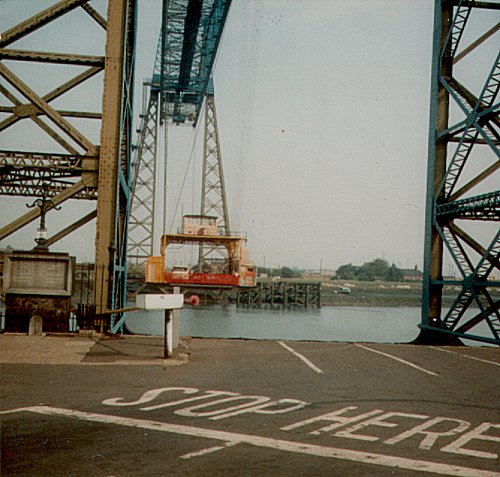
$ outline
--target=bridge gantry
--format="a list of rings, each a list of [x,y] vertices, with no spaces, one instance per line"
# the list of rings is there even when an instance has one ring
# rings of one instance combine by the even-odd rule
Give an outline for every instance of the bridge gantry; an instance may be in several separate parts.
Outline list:
[[[108,0],[107,19],[91,6],[91,0],[63,0],[3,32],[0,41],[0,93],[7,103],[1,106],[0,134],[20,121],[29,120],[52,141],[52,146],[43,151],[14,148],[0,151],[0,195],[49,197],[54,207],[69,199],[92,200],[97,204],[93,211],[79,218],[49,239],[51,244],[97,217],[95,258],[96,274],[94,299],[99,311],[121,306],[125,295],[127,229],[132,185],[131,146],[133,59],[136,22],[136,0]],[[498,48],[479,90],[469,87],[456,74],[455,64],[460,61],[470,73],[481,74],[474,61],[481,49],[499,30],[498,15],[494,25],[471,44],[464,46],[464,33],[478,12],[487,12],[494,17],[500,9],[497,1],[435,0],[435,13],[425,237],[423,302],[421,327],[427,336],[459,337],[500,344],[500,300],[498,296],[500,265],[500,193],[498,189],[499,149],[499,108],[497,100],[500,80]],[[218,33],[229,7],[229,0],[164,0],[164,7],[170,7],[169,20],[162,26],[171,25],[171,44],[165,34],[161,41],[160,75],[152,81],[158,80],[160,118],[168,117],[174,122],[196,119],[210,75],[192,76],[193,71],[210,73],[220,37]],[[16,48],[16,41],[29,39],[40,28],[50,28],[55,20],[62,20],[76,10],[81,11],[105,33],[105,50],[99,55],[38,51],[36,40],[30,50]],[[73,65],[77,72],[44,94],[37,94],[34,86],[19,77],[10,65],[23,62],[43,63],[48,67]],[[100,74],[104,74],[101,112],[58,108],[51,105],[58,97],[75,97],[75,89]],[[33,209],[0,229],[0,241],[38,218],[41,210]],[[99,141],[93,141],[71,118],[99,121]],[[460,273],[458,280],[443,276],[445,257],[451,258]],[[491,158],[479,172],[473,157],[478,149]],[[459,290],[447,312],[443,298],[443,290]],[[485,237],[481,223],[492,225],[489,236]],[[199,29],[204,12],[212,19]],[[198,42],[203,34],[211,41]]]
[[[160,229],[163,224],[159,217],[164,215],[165,200],[159,205],[164,192],[165,177],[161,180],[162,173],[166,176],[166,157],[162,163],[158,146],[161,126],[166,132],[168,125],[196,125],[205,104],[204,127],[204,142],[201,214],[217,215],[224,230],[230,228],[226,204],[215,110],[213,87],[211,77],[216,54],[232,0],[164,0],[162,21],[152,78],[144,83],[147,93],[139,127],[137,145],[134,160],[135,165],[130,219],[128,255],[131,263],[144,264],[148,257],[155,254],[154,240],[157,239],[159,247],[160,235],[168,232]],[[206,246],[201,248],[200,261],[210,250]]]

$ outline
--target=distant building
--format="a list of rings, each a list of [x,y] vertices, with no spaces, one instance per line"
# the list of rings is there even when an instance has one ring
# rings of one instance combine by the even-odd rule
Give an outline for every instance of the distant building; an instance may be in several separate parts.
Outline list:
[[[414,269],[401,269],[403,282],[404,281],[419,281],[419,282],[423,280],[423,272],[419,271],[415,265]]]

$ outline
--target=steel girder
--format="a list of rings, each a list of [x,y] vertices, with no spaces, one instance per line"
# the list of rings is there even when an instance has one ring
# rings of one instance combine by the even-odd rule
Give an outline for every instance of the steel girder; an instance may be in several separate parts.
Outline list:
[[[153,84],[161,90],[161,120],[170,119],[176,123],[182,123],[186,121],[196,124],[208,85],[225,22],[230,8],[231,0],[165,0],[167,9],[165,27],[160,42],[163,51],[161,61],[157,62],[153,79]]]
[[[42,197],[46,185],[50,182],[50,192],[52,196],[68,188],[87,171],[92,172],[96,168],[98,157],[64,154],[42,153],[31,153],[0,151],[0,195]],[[79,199],[96,200],[98,191],[92,187],[84,187],[74,198]]]
[[[136,0],[108,0],[108,22],[105,53],[106,61],[102,111],[103,117],[100,138],[98,197],[96,229],[95,281],[94,300],[98,313],[111,309],[123,308],[126,300],[127,250],[128,224],[131,202],[132,165],[131,161],[132,147],[134,68],[137,9]],[[117,314],[112,316],[111,325],[111,333],[122,331],[124,316]]]
[[[106,19],[92,6],[90,0],[61,0],[44,10],[22,21],[2,34],[0,41],[0,96],[5,101],[0,107],[0,134],[20,122],[35,124],[29,145],[37,143],[37,137],[50,138],[52,145],[44,146],[44,151],[6,150],[0,151],[0,193],[6,195],[40,196],[45,190],[55,206],[69,199],[86,199],[97,200],[96,210],[77,220],[52,237],[51,244],[97,216],[96,235],[96,283],[94,299],[99,312],[112,308],[120,308],[125,298],[125,270],[126,231],[129,209],[130,165],[133,80],[133,53],[135,42],[136,0],[108,0]],[[62,53],[51,51],[40,51],[40,43],[29,36],[41,28],[54,29],[53,21],[65,22],[69,14],[80,10],[105,33],[106,39],[102,44],[102,55],[85,55],[78,52]],[[55,76],[59,66],[75,67],[75,74],[45,94],[37,94],[37,75],[24,82],[11,65],[41,62]],[[87,82],[99,74],[103,74],[102,111],[64,110],[51,106],[56,100],[63,97],[67,104],[78,97],[77,87]],[[32,210],[0,229],[0,240],[8,236],[39,217],[40,209]],[[74,122],[72,118],[99,120],[100,143],[96,144],[84,130]],[[16,49],[14,44],[20,39],[37,46],[37,50]]]
[[[500,22],[465,49],[462,44],[463,34],[479,8],[500,12],[500,4],[492,2],[474,2],[463,0],[435,0],[434,48],[432,72],[425,244],[423,296],[422,304],[421,339],[450,342],[459,337],[500,345],[500,214],[499,170],[500,166],[500,131],[498,93],[500,86],[500,52],[498,48],[491,59],[486,54],[491,51],[482,44],[499,30]],[[491,66],[481,82],[483,86],[474,94],[473,88],[465,85],[480,68],[472,62],[463,80],[456,77],[454,66],[458,61],[470,61],[466,56],[475,50],[474,61],[488,62]],[[444,277],[444,259],[451,258],[459,274],[460,278]],[[443,290],[449,292],[459,290],[449,309],[444,309]],[[488,228],[486,223],[494,224]]]

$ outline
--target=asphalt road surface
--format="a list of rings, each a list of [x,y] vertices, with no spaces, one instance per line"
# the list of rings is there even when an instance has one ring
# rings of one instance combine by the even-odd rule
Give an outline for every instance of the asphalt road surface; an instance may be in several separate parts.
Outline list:
[[[188,359],[162,361],[162,338],[138,338],[93,342],[81,339],[55,338],[50,352],[48,338],[11,337],[1,336],[1,476],[90,476],[94,477],[167,476],[396,476],[445,475],[479,477],[500,476],[500,353],[496,347],[439,347],[373,344],[226,340],[191,340]]]

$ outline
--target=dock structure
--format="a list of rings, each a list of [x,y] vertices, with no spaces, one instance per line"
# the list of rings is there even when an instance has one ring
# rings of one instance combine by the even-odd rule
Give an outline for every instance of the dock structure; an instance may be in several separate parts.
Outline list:
[[[253,307],[257,308],[264,307],[275,307],[280,308],[297,307],[302,308],[321,307],[321,287],[319,282],[310,283],[302,282],[290,282],[280,281],[278,282],[260,282],[253,288],[238,290],[236,303],[238,307]]]

